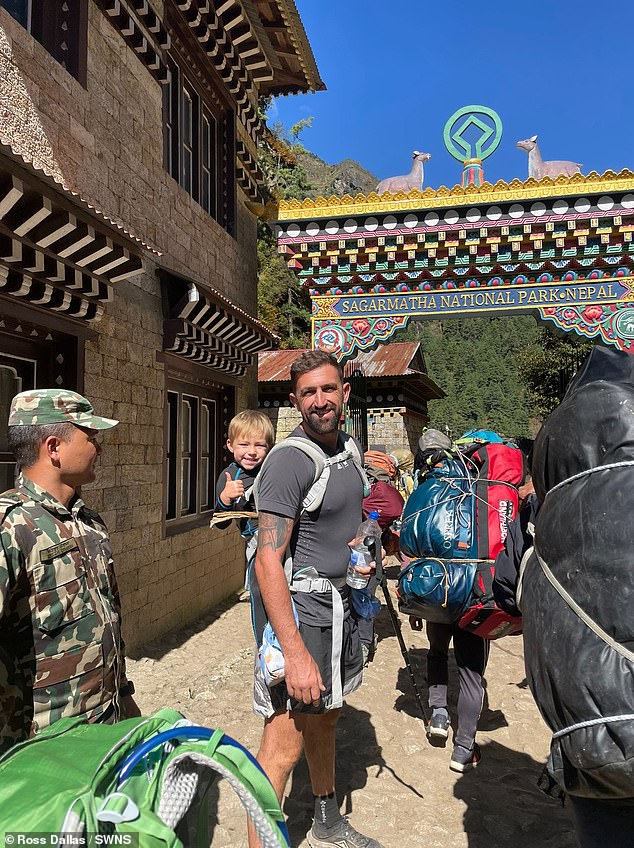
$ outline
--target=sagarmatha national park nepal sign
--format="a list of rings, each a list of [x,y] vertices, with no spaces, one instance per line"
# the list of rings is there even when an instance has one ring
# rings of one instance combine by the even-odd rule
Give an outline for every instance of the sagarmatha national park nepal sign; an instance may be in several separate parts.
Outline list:
[[[413,293],[368,294],[313,297],[313,319],[379,316],[397,316],[418,317],[462,315],[478,311],[506,313],[563,307],[567,305],[578,306],[589,304],[615,303],[622,300],[630,291],[631,279],[604,279],[595,283],[585,281],[581,284],[525,284],[521,286],[454,289],[424,291]]]

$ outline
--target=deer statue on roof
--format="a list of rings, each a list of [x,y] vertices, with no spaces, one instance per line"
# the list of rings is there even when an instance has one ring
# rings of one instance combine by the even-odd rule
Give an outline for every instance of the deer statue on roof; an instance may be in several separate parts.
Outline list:
[[[517,142],[517,147],[528,152],[528,176],[538,180],[547,177],[554,178],[561,175],[570,176],[580,172],[581,165],[570,161],[562,160],[553,160],[545,161],[542,159],[537,141],[537,134],[533,137]]]
[[[431,159],[431,154],[414,151],[413,156],[412,168],[409,174],[405,175],[391,177],[383,180],[378,184],[375,191],[378,195],[387,192],[394,194],[400,191],[407,193],[412,189],[422,189],[424,178],[424,172],[423,163]]]

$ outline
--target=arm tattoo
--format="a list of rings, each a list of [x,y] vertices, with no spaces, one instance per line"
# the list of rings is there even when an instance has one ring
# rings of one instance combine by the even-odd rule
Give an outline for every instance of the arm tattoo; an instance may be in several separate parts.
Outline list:
[[[258,550],[263,550],[267,548],[280,553],[282,555],[288,546],[293,528],[293,520],[288,518],[269,513],[261,513],[259,517],[258,540]]]

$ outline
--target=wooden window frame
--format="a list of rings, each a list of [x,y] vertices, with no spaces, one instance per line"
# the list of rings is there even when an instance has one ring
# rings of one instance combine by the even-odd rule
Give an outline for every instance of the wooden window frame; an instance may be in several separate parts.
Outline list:
[[[180,63],[175,55],[169,55],[167,59],[168,71],[168,81],[164,88],[163,116],[164,168],[196,202],[230,234],[234,236],[236,198],[235,175],[235,114],[229,109],[216,105],[182,68],[185,63]],[[185,142],[184,123],[186,114],[185,103],[187,98],[192,103],[192,134],[189,145]],[[185,164],[186,153],[190,154],[192,162],[191,180],[186,179]],[[206,177],[208,177],[209,191],[205,192]],[[205,129],[206,125],[210,128],[206,138]]]
[[[216,480],[221,470],[228,462],[226,447],[226,423],[233,414],[235,395],[233,386],[205,386],[168,376],[166,380],[164,489],[165,493],[164,519],[165,533],[169,537],[207,524],[214,510]],[[191,413],[189,451],[184,450],[183,430],[183,404],[189,404]],[[183,508],[183,473],[186,459],[190,462],[188,494],[190,502]],[[204,433],[201,424],[203,406],[209,410],[209,423],[208,434]],[[207,480],[203,480],[203,470],[206,464]],[[225,398],[230,399],[225,407]]]
[[[82,86],[86,87],[87,69],[87,46],[88,0],[43,0],[22,0],[26,13],[26,22],[16,17],[7,9],[8,13],[31,33],[36,40],[49,52],[51,56],[69,72]],[[0,0],[0,7],[5,4]]]
[[[0,364],[4,367],[15,367],[17,374],[23,378],[22,391],[31,388],[63,388],[83,392],[83,370],[84,348],[83,339],[67,332],[67,328],[62,332],[54,332],[53,338],[46,330],[50,323],[40,322],[35,311],[18,310],[18,314],[27,314],[26,318],[15,319],[10,305],[0,301],[0,316],[3,320],[4,328],[0,330]],[[15,463],[13,457],[8,451],[0,450],[0,465],[5,466]],[[21,333],[16,333],[16,324],[22,327]],[[56,383],[56,377],[62,377],[62,383]],[[0,425],[6,427],[6,418]],[[33,333],[40,334],[38,338]]]

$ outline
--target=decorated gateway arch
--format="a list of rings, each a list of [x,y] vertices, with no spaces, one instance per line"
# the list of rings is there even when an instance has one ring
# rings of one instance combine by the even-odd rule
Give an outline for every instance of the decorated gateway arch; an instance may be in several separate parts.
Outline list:
[[[412,319],[531,313],[563,330],[634,352],[634,172],[629,171],[565,175],[491,184],[483,181],[482,158],[469,156],[469,145],[457,139],[464,151],[462,185],[453,188],[423,189],[280,203],[277,225],[278,249],[311,293],[313,346],[328,351],[343,360],[388,341]]]

